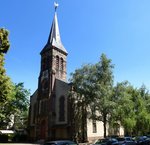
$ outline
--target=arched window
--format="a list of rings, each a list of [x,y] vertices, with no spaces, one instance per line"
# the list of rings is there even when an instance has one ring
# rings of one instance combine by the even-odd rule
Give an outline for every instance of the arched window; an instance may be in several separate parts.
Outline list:
[[[60,60],[60,70],[64,71],[63,70],[63,64],[64,62],[62,57]]]
[[[59,70],[59,56],[56,56],[56,70]]]
[[[42,59],[42,70],[45,70],[46,66],[46,58],[44,56]]]
[[[48,80],[46,79],[45,78],[42,82],[42,91],[44,91],[48,90]]]
[[[61,96],[59,100],[59,121],[65,121],[65,100],[64,96]]]

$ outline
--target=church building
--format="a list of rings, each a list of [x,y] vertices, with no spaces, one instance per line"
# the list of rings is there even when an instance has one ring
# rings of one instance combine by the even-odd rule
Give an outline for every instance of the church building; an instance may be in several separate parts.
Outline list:
[[[68,83],[67,83],[66,60],[67,56],[67,52],[61,41],[60,33],[59,30],[56,10],[57,6],[55,6],[55,12],[53,21],[48,39],[48,40],[46,44],[40,53],[41,57],[41,66],[40,73],[38,81],[38,88],[35,92],[31,97],[30,102],[30,118],[29,116],[30,121],[29,125],[30,131],[30,137],[34,139],[43,139],[68,138],[70,135],[68,117],[68,108],[67,101],[68,93],[70,88]]]
[[[67,63],[67,57],[68,53],[62,43],[60,34],[59,29],[56,8],[57,10],[57,3],[55,6],[55,11],[53,20],[48,40],[46,44],[40,53],[41,57],[41,65],[40,72],[38,80],[38,87],[34,94],[30,98],[29,121],[29,137],[31,141],[44,140],[52,140],[67,139],[74,140],[76,136],[74,135],[75,126],[72,121],[73,113],[70,100],[69,99],[69,93],[72,87],[67,81],[67,71],[66,67]],[[103,124],[100,122],[96,123],[89,120],[85,121],[88,118],[83,118],[86,123],[86,132],[83,139],[88,141],[91,139],[98,138],[103,136]],[[82,120],[78,120],[79,123]]]

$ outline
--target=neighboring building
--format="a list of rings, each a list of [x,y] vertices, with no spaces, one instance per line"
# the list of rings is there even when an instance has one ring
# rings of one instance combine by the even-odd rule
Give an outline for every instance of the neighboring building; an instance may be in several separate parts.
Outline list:
[[[85,117],[81,120],[73,120],[73,109],[69,97],[69,92],[72,87],[67,81],[67,72],[66,67],[67,61],[66,59],[68,54],[66,50],[61,41],[59,30],[57,17],[56,8],[55,9],[55,13],[48,40],[45,46],[42,50],[40,54],[41,54],[41,66],[40,73],[38,81],[38,87],[34,94],[32,95],[30,99],[29,122],[29,136],[31,141],[44,140],[68,139],[74,139],[79,137],[74,132],[81,132],[75,127],[74,121],[79,122],[83,122],[86,129],[86,133],[84,133],[84,140],[82,139],[80,140],[85,141],[92,139],[98,138],[103,136],[103,124],[100,122],[94,122],[89,120]]]

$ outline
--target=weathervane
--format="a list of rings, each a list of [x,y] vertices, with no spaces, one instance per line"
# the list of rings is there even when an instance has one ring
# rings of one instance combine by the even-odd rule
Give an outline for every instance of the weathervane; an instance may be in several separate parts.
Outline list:
[[[55,12],[56,10],[59,5],[57,2],[54,2]]]

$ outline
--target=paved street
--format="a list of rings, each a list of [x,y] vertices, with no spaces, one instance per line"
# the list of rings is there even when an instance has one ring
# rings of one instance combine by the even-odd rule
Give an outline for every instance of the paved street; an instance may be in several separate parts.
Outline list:
[[[0,145],[39,145],[41,144],[36,144],[24,143],[0,143]]]

